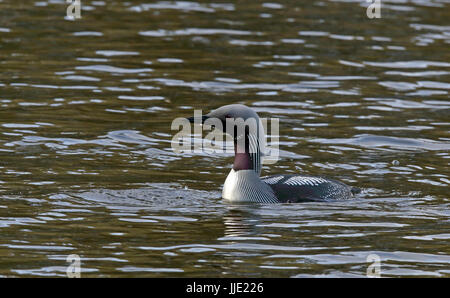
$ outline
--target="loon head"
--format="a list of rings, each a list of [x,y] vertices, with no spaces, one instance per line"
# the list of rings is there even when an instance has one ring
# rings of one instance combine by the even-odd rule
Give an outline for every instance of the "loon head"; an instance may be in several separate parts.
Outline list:
[[[216,109],[212,111],[205,115],[200,119],[193,117],[188,118],[191,123],[199,123],[205,124],[206,121],[214,119],[219,120],[222,124],[223,132],[232,134],[226,130],[226,124],[227,120],[238,120],[240,119],[244,121],[252,121],[250,120],[258,121],[259,118],[256,112],[250,108],[244,105],[240,104],[229,104],[231,105],[226,105]]]
[[[261,169],[261,151],[264,147],[265,137],[264,130],[260,119],[255,111],[245,105],[239,104],[232,104],[223,106],[212,111],[198,119],[193,117],[187,119],[192,123],[199,123],[213,125],[216,127],[221,127],[223,132],[231,135],[234,141],[235,159],[233,167],[234,171],[245,170],[254,170],[259,176]]]
[[[237,119],[240,118],[244,120],[251,119],[249,118],[259,119],[259,118],[256,112],[252,109],[242,104],[229,104],[231,105],[226,105],[216,109],[207,114],[207,117],[214,117],[222,120],[226,120],[226,118],[233,118]]]

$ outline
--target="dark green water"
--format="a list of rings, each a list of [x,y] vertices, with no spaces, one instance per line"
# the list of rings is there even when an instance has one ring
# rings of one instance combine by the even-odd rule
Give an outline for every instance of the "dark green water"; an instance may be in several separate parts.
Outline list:
[[[75,253],[81,257],[81,277],[240,277],[366,276],[368,254],[378,254],[381,260],[381,276],[450,276],[449,128],[450,124],[450,11],[448,1],[382,1],[380,20],[366,17],[366,1],[285,1],[266,3],[259,1],[208,2],[136,1],[82,1],[81,20],[65,19],[67,4],[61,0],[35,1],[0,0],[0,276],[66,276],[67,256]],[[280,160],[274,165],[263,167],[263,174],[300,173],[331,176],[364,189],[358,199],[348,202],[236,206],[221,201],[221,187],[231,166],[232,156],[201,153],[175,154],[171,148],[173,118],[193,116],[193,109],[210,110],[229,103],[243,103],[255,109],[262,117],[280,118]]]

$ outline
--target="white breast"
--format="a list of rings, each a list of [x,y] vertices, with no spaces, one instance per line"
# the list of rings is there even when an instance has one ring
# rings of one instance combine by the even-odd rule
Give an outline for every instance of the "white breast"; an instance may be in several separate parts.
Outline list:
[[[252,170],[243,170],[235,171],[232,169],[227,177],[223,187],[222,196],[225,200],[236,202],[246,202],[269,203],[277,203],[278,201],[270,186],[260,180],[259,176]]]

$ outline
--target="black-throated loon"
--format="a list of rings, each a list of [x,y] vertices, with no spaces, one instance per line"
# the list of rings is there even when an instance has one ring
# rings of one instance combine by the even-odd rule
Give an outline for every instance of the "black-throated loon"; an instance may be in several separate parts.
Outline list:
[[[260,143],[261,138],[265,138],[263,127],[257,113],[247,106],[240,104],[231,104],[219,108],[200,118],[188,118],[191,123],[205,124],[209,118],[219,121],[222,125],[223,132],[233,136],[235,156],[233,167],[226,179],[223,187],[222,198],[229,201],[234,202],[275,203],[318,201],[345,200],[352,198],[354,194],[360,192],[358,188],[351,187],[339,181],[318,176],[288,174],[260,177],[262,158]],[[250,120],[254,120],[255,126],[253,130],[248,124],[241,129],[236,126],[230,131],[227,127],[227,120],[239,119],[246,123]]]

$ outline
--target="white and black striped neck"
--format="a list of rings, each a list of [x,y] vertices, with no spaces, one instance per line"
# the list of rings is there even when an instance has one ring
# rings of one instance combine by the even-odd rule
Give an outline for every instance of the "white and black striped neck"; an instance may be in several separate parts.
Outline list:
[[[259,137],[252,134],[247,133],[245,136],[245,142],[240,142],[241,140],[239,137],[234,139],[235,160],[234,158],[233,170],[237,171],[244,170],[253,170],[259,177],[261,170],[262,157],[260,144]]]

